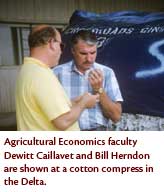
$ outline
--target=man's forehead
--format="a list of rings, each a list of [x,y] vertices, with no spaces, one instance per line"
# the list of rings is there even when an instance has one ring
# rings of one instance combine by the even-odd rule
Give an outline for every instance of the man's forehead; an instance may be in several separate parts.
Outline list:
[[[78,45],[78,42],[75,46],[75,49],[81,50],[85,50],[88,51],[86,50],[91,51],[96,51],[97,49],[97,45],[94,44],[93,46],[93,44],[91,45],[87,43],[79,43]]]

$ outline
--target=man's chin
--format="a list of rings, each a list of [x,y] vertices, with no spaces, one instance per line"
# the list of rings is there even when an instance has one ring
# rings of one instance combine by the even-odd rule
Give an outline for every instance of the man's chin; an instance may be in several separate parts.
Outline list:
[[[86,63],[85,68],[86,70],[90,69],[92,66],[92,64],[88,64],[88,66]]]

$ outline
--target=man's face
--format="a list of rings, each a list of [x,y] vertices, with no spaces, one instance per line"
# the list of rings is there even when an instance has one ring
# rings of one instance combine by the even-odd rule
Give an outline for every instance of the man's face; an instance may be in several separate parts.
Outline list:
[[[72,53],[75,61],[76,66],[79,71],[83,73],[91,67],[95,61],[97,54],[97,46],[95,45],[90,45],[85,42],[81,40],[79,40],[77,44],[76,43],[72,49]]]
[[[62,52],[61,47],[62,46],[60,46],[62,42],[61,37],[59,32],[57,30],[56,34],[57,32],[56,37],[56,39],[53,43],[53,53],[54,51],[53,58],[54,56],[53,61],[53,66],[52,67],[56,66],[56,64],[57,66]]]

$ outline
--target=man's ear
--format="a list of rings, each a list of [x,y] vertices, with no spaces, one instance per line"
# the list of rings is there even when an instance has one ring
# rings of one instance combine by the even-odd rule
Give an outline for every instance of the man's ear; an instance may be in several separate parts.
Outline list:
[[[71,53],[74,55],[75,52],[73,46],[71,49]]]
[[[73,47],[72,46],[71,49],[72,55],[75,51]]]
[[[55,43],[53,39],[52,38],[49,42],[49,46],[51,50],[52,48],[54,51],[55,47]]]

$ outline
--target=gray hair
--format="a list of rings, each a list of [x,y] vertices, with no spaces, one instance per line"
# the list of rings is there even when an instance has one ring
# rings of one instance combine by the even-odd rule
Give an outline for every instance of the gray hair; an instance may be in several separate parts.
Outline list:
[[[75,33],[72,37],[71,41],[71,45],[72,47],[76,44],[77,44],[79,40],[81,40],[85,42],[90,45],[97,45],[98,42],[97,39],[96,35],[92,32],[88,30],[80,30],[79,32]]]

